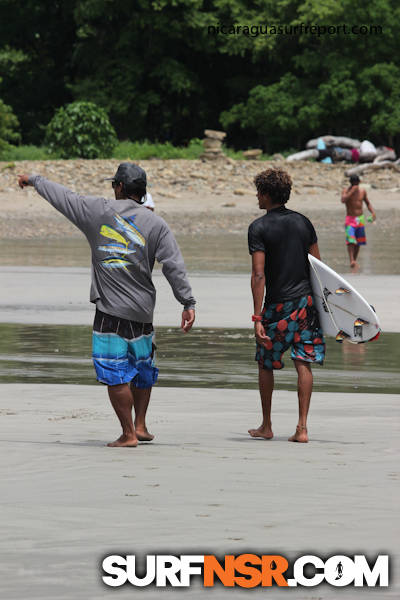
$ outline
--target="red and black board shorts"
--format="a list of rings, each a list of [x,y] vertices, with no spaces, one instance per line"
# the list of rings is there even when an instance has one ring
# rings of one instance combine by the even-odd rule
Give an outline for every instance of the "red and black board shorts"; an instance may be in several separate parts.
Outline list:
[[[323,364],[325,353],[325,343],[317,312],[311,294],[284,302],[265,305],[263,310],[262,321],[266,334],[270,338],[265,347],[257,343],[255,359],[265,369],[281,369],[285,366],[282,359],[284,354],[291,346],[291,359],[312,363]]]

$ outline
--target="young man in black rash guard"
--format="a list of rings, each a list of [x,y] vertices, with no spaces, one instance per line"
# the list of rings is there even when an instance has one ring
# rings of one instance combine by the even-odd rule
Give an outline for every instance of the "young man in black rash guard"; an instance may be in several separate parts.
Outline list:
[[[308,252],[320,260],[316,233],[312,224],[304,215],[287,209],[285,205],[289,198],[292,184],[290,176],[283,170],[269,169],[258,174],[254,179],[260,209],[265,209],[267,213],[253,222],[248,229],[249,252],[252,256],[252,269],[251,284],[254,306],[254,322],[256,342],[256,359],[259,365],[259,385],[263,419],[260,428],[248,430],[251,436],[271,439],[273,435],[271,424],[271,404],[274,381],[273,370],[283,368],[282,354],[290,347],[298,377],[299,418],[295,433],[288,441],[308,443],[307,420],[313,382],[311,363],[323,363],[325,352],[325,344],[316,309],[313,302],[309,271]]]

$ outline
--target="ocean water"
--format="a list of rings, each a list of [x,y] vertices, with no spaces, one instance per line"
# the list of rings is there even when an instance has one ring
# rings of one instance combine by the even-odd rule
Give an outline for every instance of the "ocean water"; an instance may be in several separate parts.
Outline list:
[[[157,331],[156,340],[157,348],[156,359],[160,372],[158,386],[257,389],[257,365],[254,359],[254,338],[252,330],[196,328],[184,337],[178,329],[161,327]],[[91,360],[91,328],[87,326],[0,324],[0,383],[39,383],[86,384],[101,385],[96,382]],[[386,333],[374,342],[356,345],[345,342],[341,344],[328,338],[325,365],[314,367],[314,390],[321,391],[365,393],[400,393],[400,333]],[[286,355],[284,370],[275,372],[275,385],[277,389],[296,390],[296,374],[289,351]]]
[[[249,273],[251,262],[247,246],[247,225],[245,221],[235,233],[224,232],[215,233],[180,234],[176,236],[181,248],[189,273],[207,272],[212,273]],[[90,252],[85,237],[74,236],[70,238],[52,239],[39,239],[0,240],[0,265],[39,266],[90,266]],[[362,274],[400,274],[400,237],[398,233],[398,212],[385,210],[376,225],[367,224],[367,246],[361,248],[359,259]],[[335,270],[342,274],[350,271],[345,241],[342,218],[323,215],[318,213],[314,220],[317,229],[322,259]]]

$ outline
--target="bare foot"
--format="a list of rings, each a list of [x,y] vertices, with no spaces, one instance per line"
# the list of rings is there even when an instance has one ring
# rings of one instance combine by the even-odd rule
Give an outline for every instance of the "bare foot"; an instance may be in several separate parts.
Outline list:
[[[257,429],[249,429],[248,432],[252,438],[257,438],[272,439],[273,437],[273,433],[271,427],[265,426],[261,426]]]
[[[295,434],[289,438],[288,437],[288,441],[295,442],[304,443],[308,443],[309,439],[308,440],[307,428],[304,426],[298,426],[297,425]]]
[[[128,435],[122,434],[118,439],[113,442],[108,443],[107,446],[110,447],[136,447],[138,444],[138,440],[136,436],[134,435]]]
[[[151,441],[154,439],[154,435],[150,434],[147,429],[146,427],[142,428],[138,428],[135,426],[136,435],[138,440],[141,441]]]
[[[359,271],[359,265],[356,261],[352,261],[350,264],[352,272],[356,273],[357,272]]]

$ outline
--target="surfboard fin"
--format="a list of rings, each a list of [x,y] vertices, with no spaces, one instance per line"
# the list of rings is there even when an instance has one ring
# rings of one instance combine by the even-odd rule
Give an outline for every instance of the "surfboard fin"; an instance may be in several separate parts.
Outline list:
[[[367,325],[370,323],[369,322],[361,318],[357,318],[354,323],[354,336],[357,337],[359,336],[360,338],[362,335],[362,331],[363,325]]]
[[[354,325],[355,327],[364,325],[368,325],[369,323],[369,322],[361,318],[357,318],[354,323]]]
[[[350,338],[351,336],[342,330],[340,330],[337,334],[335,339],[336,339],[337,342],[342,343],[344,339]]]
[[[324,295],[326,301],[328,297],[332,294],[330,290],[329,289],[325,287],[323,290],[323,293]]]
[[[341,287],[335,290],[335,292],[336,295],[341,295],[351,293],[350,290],[349,290],[345,288]]]

